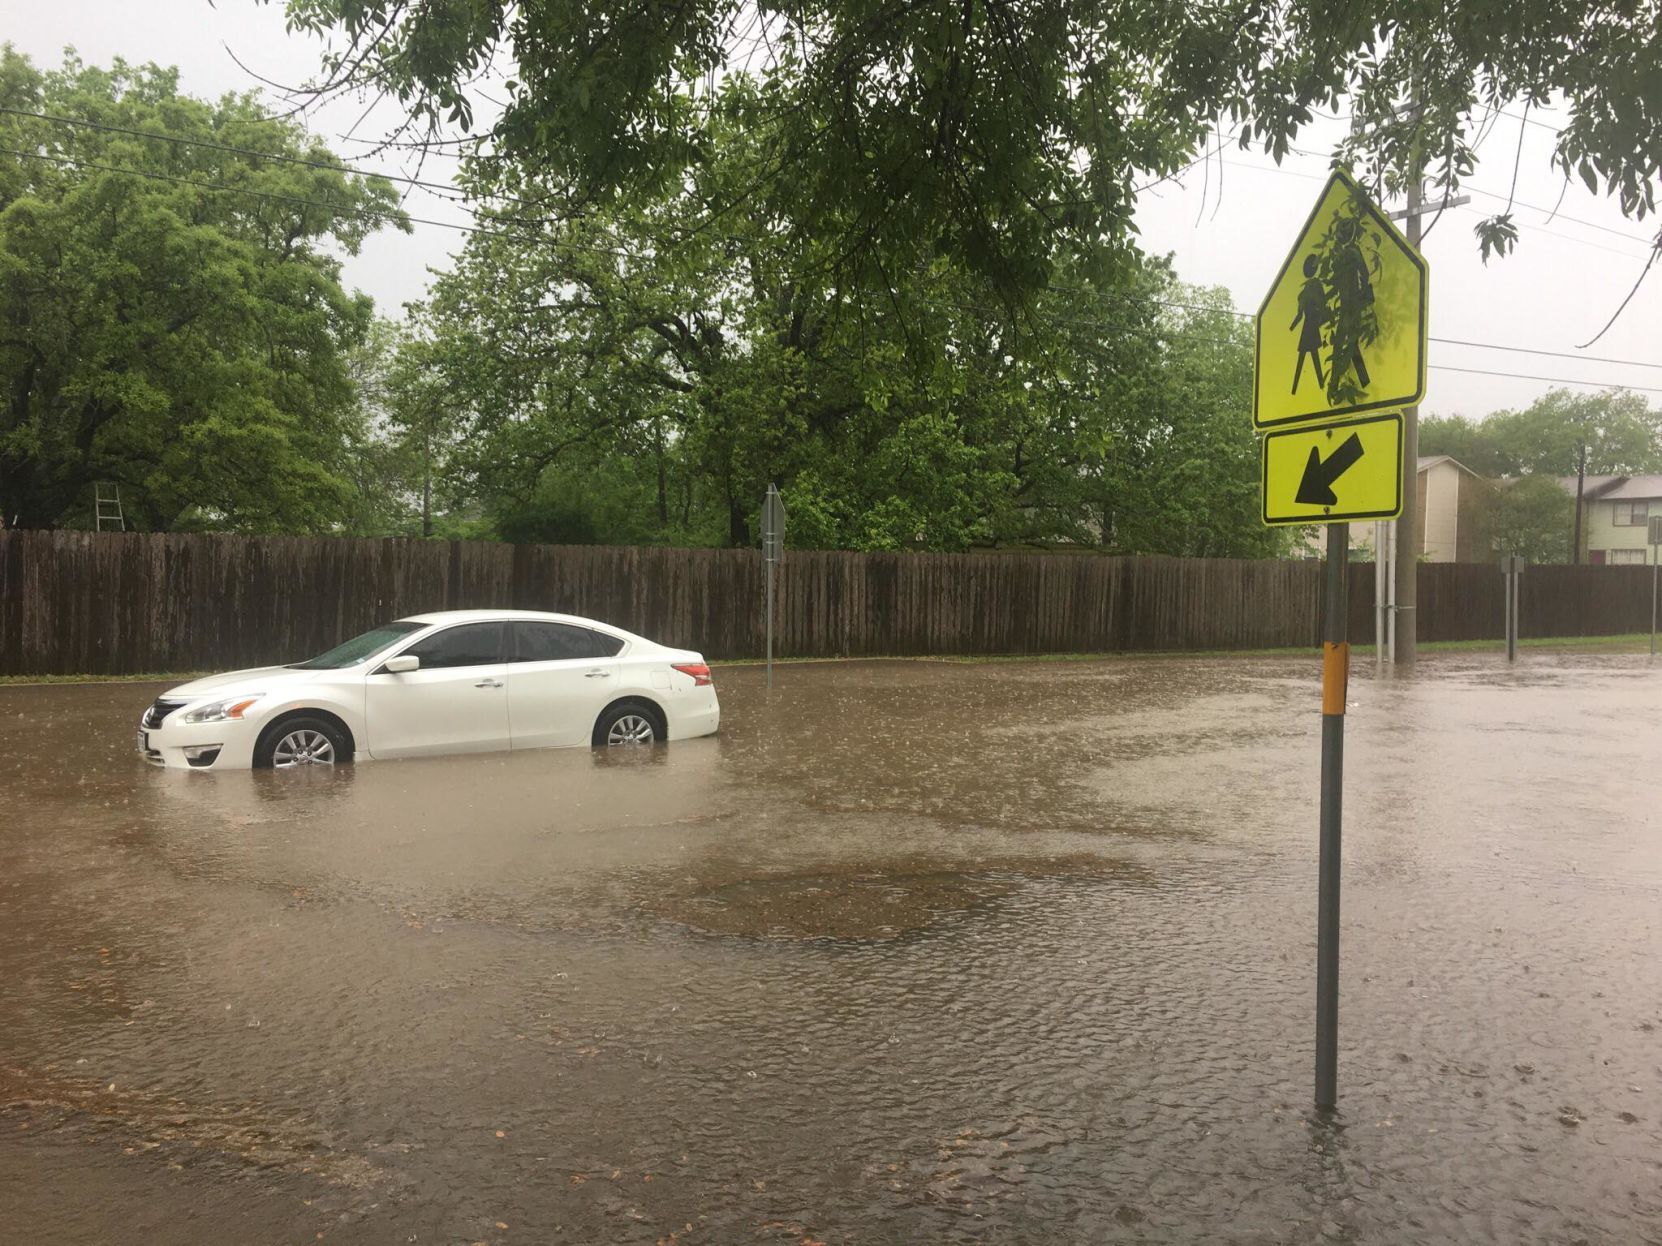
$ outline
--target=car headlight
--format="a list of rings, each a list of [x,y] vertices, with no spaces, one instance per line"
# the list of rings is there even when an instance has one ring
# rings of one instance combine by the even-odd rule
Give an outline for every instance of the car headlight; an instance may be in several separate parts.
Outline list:
[[[259,700],[263,693],[243,695],[201,705],[185,713],[181,721],[188,723],[202,723],[241,719],[245,711]]]

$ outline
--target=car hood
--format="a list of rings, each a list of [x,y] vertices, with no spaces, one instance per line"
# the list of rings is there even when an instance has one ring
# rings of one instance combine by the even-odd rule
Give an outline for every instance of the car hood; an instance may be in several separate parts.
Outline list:
[[[272,666],[235,671],[213,675],[174,687],[164,694],[165,699],[191,700],[219,693],[230,695],[242,692],[270,693],[276,688],[304,682],[320,673],[314,670],[301,670],[283,666]]]

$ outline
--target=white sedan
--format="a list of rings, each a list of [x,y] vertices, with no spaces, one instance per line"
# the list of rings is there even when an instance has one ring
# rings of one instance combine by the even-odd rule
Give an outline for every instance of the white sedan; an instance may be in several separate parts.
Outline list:
[[[709,666],[699,653],[666,647],[605,624],[572,616],[534,612],[469,610],[415,615],[366,632],[309,661],[211,676],[173,688],[146,710],[137,735],[138,750],[147,761],[168,767],[224,770],[342,763],[357,760],[542,747],[643,744],[714,734],[721,714]]]

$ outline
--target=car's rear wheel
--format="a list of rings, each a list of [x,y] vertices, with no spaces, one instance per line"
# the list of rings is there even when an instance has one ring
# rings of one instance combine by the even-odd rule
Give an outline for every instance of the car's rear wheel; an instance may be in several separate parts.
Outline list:
[[[256,746],[254,760],[255,767],[285,769],[309,765],[328,765],[343,764],[351,759],[351,751],[346,736],[337,725],[321,717],[301,716],[284,720],[267,729]]]
[[[593,736],[593,745],[611,747],[631,745],[650,745],[664,740],[665,733],[660,716],[645,704],[625,702],[608,708],[597,721]]]

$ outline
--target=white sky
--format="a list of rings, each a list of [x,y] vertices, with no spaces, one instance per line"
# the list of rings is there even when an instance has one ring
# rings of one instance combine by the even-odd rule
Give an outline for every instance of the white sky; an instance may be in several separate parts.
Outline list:
[[[1564,195],[1555,220],[1547,221],[1564,185],[1549,163],[1551,130],[1521,121],[1521,107],[1497,121],[1480,151],[1480,165],[1468,188],[1473,204],[1446,212],[1422,247],[1431,268],[1431,366],[1424,412],[1477,414],[1526,404],[1554,384],[1531,376],[1652,388],[1646,398],[1662,406],[1662,271],[1655,271],[1616,326],[1588,352],[1575,349],[1601,327],[1637,277],[1659,222],[1626,220],[1613,201],[1593,196],[1577,181]],[[281,4],[235,0],[62,0],[25,6],[18,0],[2,35],[43,67],[56,65],[66,44],[91,63],[106,64],[115,57],[180,66],[182,90],[205,98],[258,86],[230,55],[277,82],[301,82],[317,71],[318,45],[285,32]],[[1267,157],[1227,145],[1219,158],[1145,194],[1137,219],[1146,250],[1174,255],[1177,272],[1188,283],[1225,285],[1241,310],[1255,310],[1321,187],[1330,146],[1345,124],[1334,120],[1300,137],[1296,152],[1279,168]],[[412,236],[383,230],[346,264],[347,281],[372,295],[383,313],[396,316],[403,301],[422,297],[431,268],[444,268],[466,236],[453,229],[417,225]],[[454,162],[432,158],[423,170],[391,153],[364,160],[369,145],[344,140],[349,130],[365,141],[383,136],[399,118],[386,104],[359,124],[363,105],[340,100],[313,114],[310,127],[336,152],[368,169],[444,182]],[[1522,236],[1515,254],[1483,264],[1471,229],[1481,215],[1502,209],[1522,131],[1522,144],[1514,214]],[[425,190],[411,189],[404,207],[414,216],[458,224],[470,219],[460,206]],[[1650,367],[1480,349],[1434,340],[1447,338],[1646,363]],[[1505,376],[1474,375],[1450,368],[1482,369]]]

